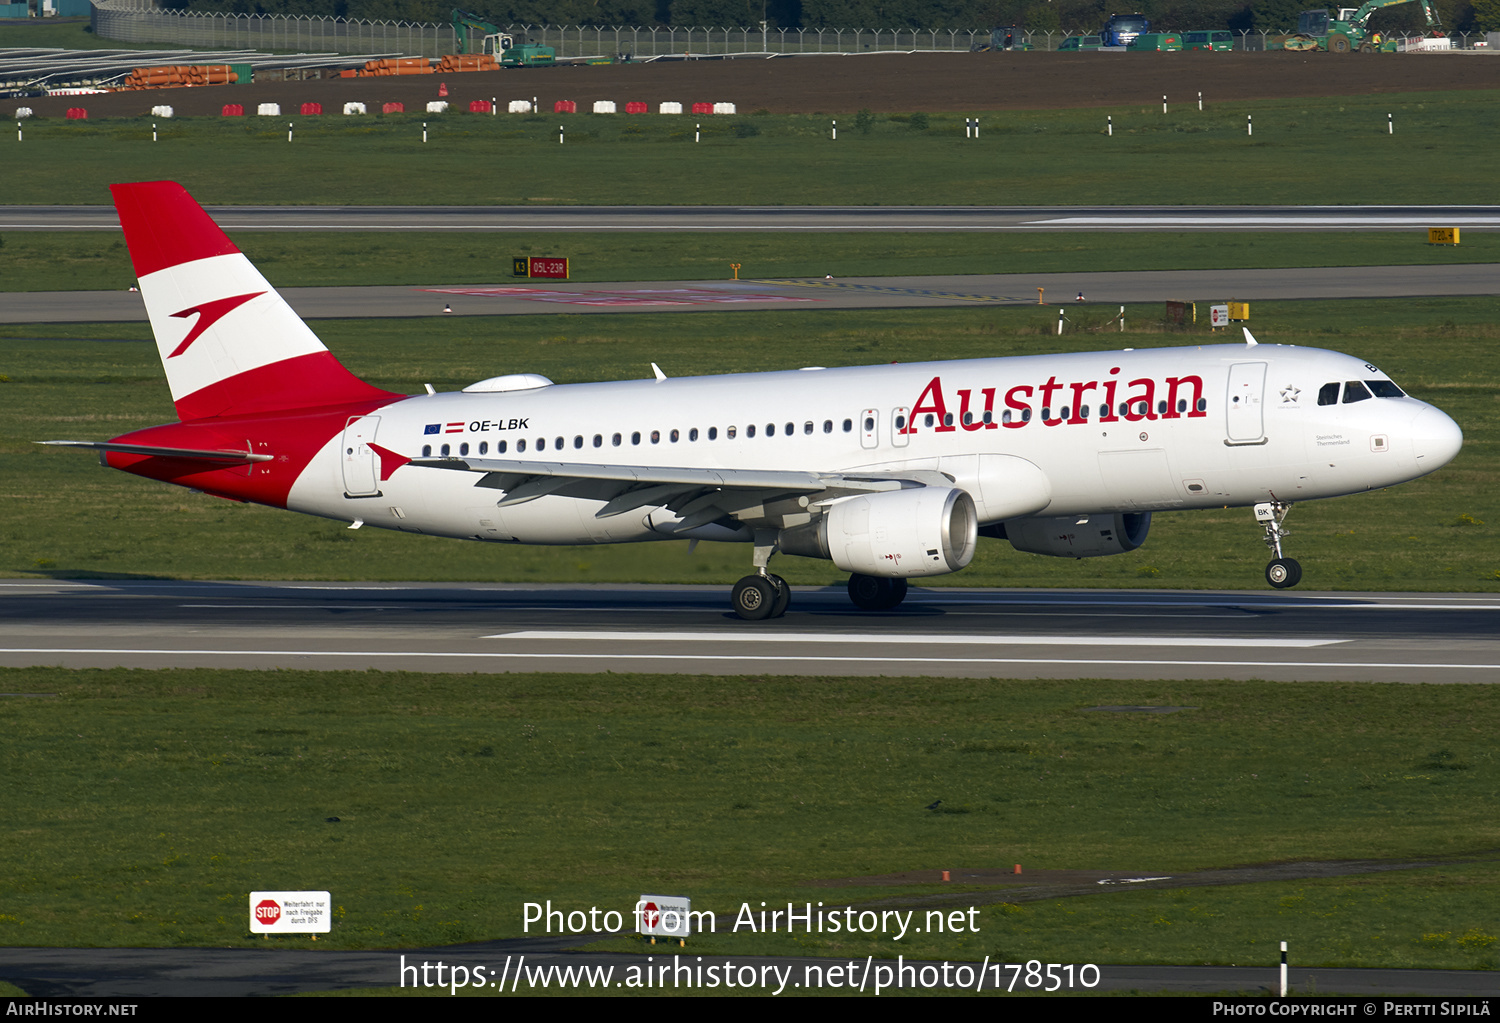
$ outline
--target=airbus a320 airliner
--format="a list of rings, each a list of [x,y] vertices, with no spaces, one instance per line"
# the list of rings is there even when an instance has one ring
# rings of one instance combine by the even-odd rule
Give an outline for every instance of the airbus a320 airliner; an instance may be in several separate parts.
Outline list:
[[[1265,572],[1272,587],[1294,586],[1302,569],[1283,554],[1284,520],[1292,503],[1390,486],[1428,474],[1456,457],[1462,432],[1443,411],[1411,397],[1373,364],[1331,351],[1258,344],[1246,329],[1244,344],[788,371],[670,379],[654,366],[654,379],[559,385],[529,372],[493,377],[451,393],[399,394],[372,387],[346,370],[181,186],[169,181],[111,186],[180,421],[106,440],[45,442],[98,449],[104,465],[225,497],[376,527],[495,543],[588,544],[675,539],[737,541],[752,545],[754,571],[733,587],[732,608],[745,620],[783,615],[791,590],[767,566],[777,552],[831,560],[850,575],[849,595],[860,609],[891,609],[903,601],[908,579],[956,572],[970,563],[980,536],[1004,539],[1021,551],[1078,559],[1139,548],[1155,510],[1252,506],[1274,556]]]

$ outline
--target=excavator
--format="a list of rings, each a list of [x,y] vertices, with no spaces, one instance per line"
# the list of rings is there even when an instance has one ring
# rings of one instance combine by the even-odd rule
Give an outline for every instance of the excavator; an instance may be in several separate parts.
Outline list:
[[[555,61],[555,51],[552,47],[524,44],[516,45],[511,35],[465,11],[452,9],[452,24],[460,53],[466,55],[475,52],[494,58],[495,62],[504,67],[552,65]]]
[[[1367,31],[1371,14],[1383,8],[1411,2],[1420,2],[1428,28],[1440,28],[1440,21],[1429,0],[1368,0],[1359,8],[1319,9],[1300,12],[1296,33],[1268,38],[1266,44],[1268,50],[1281,49],[1299,51],[1319,50],[1333,53],[1364,52],[1395,52],[1397,44],[1395,39],[1382,40],[1378,34]]]

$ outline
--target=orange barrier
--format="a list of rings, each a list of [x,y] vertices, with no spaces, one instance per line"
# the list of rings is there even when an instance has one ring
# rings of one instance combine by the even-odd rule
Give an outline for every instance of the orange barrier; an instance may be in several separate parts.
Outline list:
[[[404,113],[404,103],[400,102],[385,102],[382,107],[382,113],[386,114],[395,113]]]

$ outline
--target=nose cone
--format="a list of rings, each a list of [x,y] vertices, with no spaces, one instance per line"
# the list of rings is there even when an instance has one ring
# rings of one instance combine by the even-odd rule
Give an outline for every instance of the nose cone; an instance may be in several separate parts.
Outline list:
[[[1411,434],[1416,462],[1420,473],[1429,473],[1445,465],[1455,457],[1461,448],[1463,439],[1461,430],[1453,420],[1439,409],[1428,406],[1412,420]]]

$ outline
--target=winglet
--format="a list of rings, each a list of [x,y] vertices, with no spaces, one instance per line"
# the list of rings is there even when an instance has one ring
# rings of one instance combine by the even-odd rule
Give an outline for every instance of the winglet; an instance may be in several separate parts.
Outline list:
[[[652,362],[651,365],[656,381],[662,381],[667,379],[667,377],[656,363]]]
[[[1242,328],[1246,342],[1247,347],[1256,346],[1258,343],[1248,328]]]

